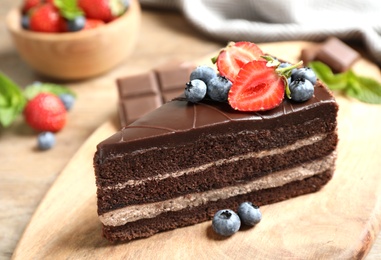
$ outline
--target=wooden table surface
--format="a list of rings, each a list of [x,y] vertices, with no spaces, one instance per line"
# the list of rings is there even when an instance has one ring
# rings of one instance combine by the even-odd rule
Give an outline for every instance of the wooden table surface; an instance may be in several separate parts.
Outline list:
[[[146,71],[174,58],[181,60],[188,61],[203,57],[223,47],[224,43],[213,41],[195,30],[180,14],[173,12],[149,10],[143,9],[141,33],[138,40],[136,48],[132,55],[112,71],[98,77],[78,82],[60,82],[75,91],[78,97],[73,109],[69,114],[67,126],[57,134],[57,143],[54,149],[42,152],[36,150],[36,133],[26,126],[21,117],[10,127],[5,129],[0,127],[0,259],[10,259],[15,248],[24,230],[36,208],[53,182],[70,159],[88,137],[103,123],[111,118],[117,119],[117,110],[116,106],[117,96],[115,79],[119,77]],[[35,81],[56,82],[34,73],[19,57],[13,46],[5,25],[5,17],[8,11],[22,1],[0,0],[0,71],[6,74],[22,87]],[[379,235],[366,259],[381,259],[381,235]]]

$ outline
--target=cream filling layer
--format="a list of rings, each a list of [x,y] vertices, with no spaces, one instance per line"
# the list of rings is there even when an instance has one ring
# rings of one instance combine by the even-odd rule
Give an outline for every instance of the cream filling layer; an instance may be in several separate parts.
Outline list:
[[[252,152],[241,155],[219,160],[209,163],[204,164],[196,167],[188,168],[184,170],[177,171],[164,174],[159,174],[155,176],[152,176],[138,180],[129,180],[123,183],[119,183],[115,185],[104,187],[104,189],[113,189],[117,190],[135,186],[141,185],[149,181],[160,181],[167,178],[176,178],[181,176],[185,174],[189,175],[198,173],[206,170],[211,167],[218,166],[252,158],[262,158],[267,156],[271,156],[284,153],[298,149],[304,146],[310,145],[320,141],[327,137],[327,134],[319,134],[299,141],[287,146],[270,150],[266,150],[258,152]]]
[[[99,216],[101,222],[107,226],[119,226],[142,219],[153,218],[163,213],[173,211],[179,211],[188,208],[196,207],[214,201],[221,200],[248,193],[264,189],[279,187],[292,182],[301,180],[321,173],[333,167],[335,163],[336,153],[334,152],[329,155],[319,160],[307,163],[291,169],[279,171],[248,182],[228,187],[197,193],[189,194],[168,200],[139,205],[132,205],[105,213]]]

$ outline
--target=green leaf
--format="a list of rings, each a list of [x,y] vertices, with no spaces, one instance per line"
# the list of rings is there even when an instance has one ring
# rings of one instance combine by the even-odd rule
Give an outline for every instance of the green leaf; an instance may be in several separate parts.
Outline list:
[[[25,97],[23,95],[21,90],[18,85],[17,85],[10,79],[7,76],[0,72],[0,124],[4,127],[9,126],[21,113],[25,105],[26,101]]]
[[[315,73],[318,78],[322,81],[332,90],[344,90],[347,86],[347,75],[346,73],[338,74],[334,74],[330,68],[330,67],[323,63],[318,61],[313,61],[315,62],[310,62],[308,65]]]
[[[347,91],[347,95],[355,98],[363,102],[369,103],[372,104],[381,104],[381,87],[380,83],[370,78],[365,77],[361,76],[356,76],[356,80],[353,80],[350,85],[350,86]]]
[[[70,94],[74,96],[75,97],[76,96],[74,92],[67,88],[63,86],[57,84],[49,83],[43,83],[37,82],[31,85],[30,85],[25,88],[24,93],[25,97],[29,100],[36,96],[39,93],[43,92],[47,92],[58,96],[61,94]]]
[[[315,61],[308,64],[313,69],[317,76],[321,80],[332,90],[341,90],[347,95],[354,98],[366,103],[377,104],[381,104],[381,84],[375,80],[367,77],[357,75],[351,70],[342,73],[334,74],[330,68],[326,65],[324,63]]]
[[[72,20],[77,17],[79,16],[83,16],[83,12],[79,7],[77,3],[77,0],[54,0],[55,7],[56,6],[59,10],[61,15],[68,20]]]

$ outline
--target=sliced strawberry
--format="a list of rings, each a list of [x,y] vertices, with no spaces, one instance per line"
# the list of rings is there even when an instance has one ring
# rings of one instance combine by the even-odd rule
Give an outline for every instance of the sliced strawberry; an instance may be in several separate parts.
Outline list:
[[[263,51],[255,44],[250,42],[246,42],[242,41],[243,42],[233,42],[229,43],[227,47],[220,52],[218,56],[216,61],[218,70],[221,75],[227,77],[230,81],[234,82],[237,75],[241,67],[250,61],[255,60],[265,60],[260,57],[264,55]]]
[[[229,92],[228,101],[232,108],[242,111],[260,111],[272,109],[280,105],[284,97],[285,87],[283,77],[276,72],[276,67],[267,67],[267,61],[258,61],[254,60],[247,63],[241,68]]]

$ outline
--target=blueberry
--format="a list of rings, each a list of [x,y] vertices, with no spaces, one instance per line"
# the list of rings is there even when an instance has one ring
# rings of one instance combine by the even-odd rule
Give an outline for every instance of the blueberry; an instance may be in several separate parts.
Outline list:
[[[288,83],[289,85],[291,81],[291,77],[292,73],[293,73],[298,69],[292,69],[291,71],[285,74],[285,75],[287,78]],[[279,64],[278,68],[283,69],[281,68],[286,68],[294,65],[290,64],[292,63],[285,62],[283,62]]]
[[[55,145],[55,135],[51,132],[42,132],[38,135],[37,139],[38,143],[38,148],[41,150],[47,150],[51,148]]]
[[[237,232],[241,226],[241,222],[239,216],[233,211],[229,209],[222,209],[224,210],[219,210],[214,216],[212,222],[212,226],[215,232],[223,236],[230,236]]]
[[[293,100],[299,102],[303,102],[308,100],[313,96],[314,92],[314,85],[308,80],[304,78],[299,78],[293,81],[292,81],[290,85],[289,85],[291,100]]]
[[[190,76],[190,80],[199,79],[203,81],[207,84],[211,79],[217,76],[217,75],[214,69],[210,67],[206,66],[198,66],[196,69],[191,72]]]
[[[184,92],[185,94],[186,99],[191,102],[195,103],[200,101],[205,97],[207,90],[206,84],[202,80],[196,79],[194,79],[187,83],[186,82],[186,87]]]
[[[260,211],[258,206],[255,205],[250,202],[245,202],[241,204],[240,205],[237,212],[241,220],[244,224],[249,226],[253,226],[258,223],[259,223],[262,217],[262,215]]]
[[[304,67],[302,68],[298,68],[300,69],[293,70],[291,77],[291,81],[294,81],[300,78],[303,78],[309,80],[314,86],[316,83],[317,79],[316,75],[312,69],[308,67]]]
[[[232,85],[232,82],[227,79],[226,77],[218,75],[218,76],[213,78],[208,82],[207,87],[207,93],[210,98],[216,101],[223,102],[227,101],[228,99],[228,94],[230,89]]]
[[[29,29],[30,24],[30,20],[28,15],[23,15],[21,19],[21,22],[22,28],[27,29]]]
[[[291,66],[292,66],[292,64],[287,62],[281,62],[278,67],[279,68],[285,68]]]
[[[67,111],[71,110],[72,106],[73,106],[75,101],[75,97],[74,96],[70,94],[64,93],[65,94],[60,94],[59,97],[60,99],[63,103],[65,107],[66,111]]]
[[[85,17],[80,15],[81,16],[76,16],[74,19],[68,20],[67,24],[68,30],[69,31],[73,32],[82,30],[84,27],[86,23],[86,21]]]

